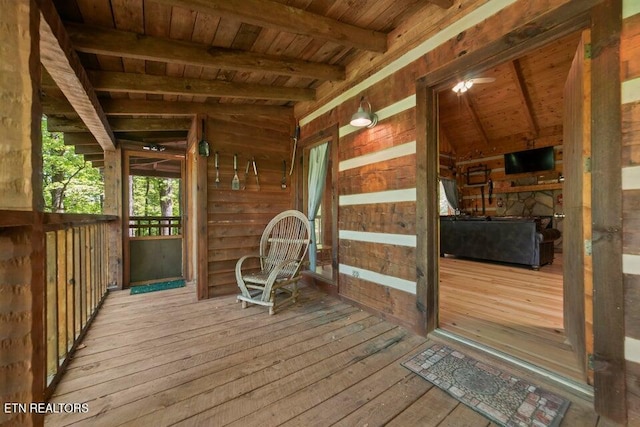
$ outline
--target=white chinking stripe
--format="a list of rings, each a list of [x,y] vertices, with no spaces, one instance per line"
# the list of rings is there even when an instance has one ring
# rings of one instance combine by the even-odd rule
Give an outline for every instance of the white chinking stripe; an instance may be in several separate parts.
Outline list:
[[[640,189],[640,166],[634,166],[630,167],[622,167],[622,189],[627,190]]]
[[[629,337],[625,337],[625,359],[636,363],[640,363],[640,340]]]
[[[622,254],[622,269],[623,273],[628,274],[640,275],[640,255]]]
[[[411,281],[390,276],[364,269],[358,268],[343,264],[339,264],[339,272],[342,274],[348,275],[384,286],[406,292],[412,294],[416,294],[416,283]]]
[[[417,239],[415,235],[409,235],[386,233],[366,232],[347,230],[339,230],[339,238],[342,240],[349,240],[373,243],[387,244],[410,247],[416,247]]]
[[[635,79],[624,81],[621,86],[622,94],[621,102],[624,104],[640,101],[640,78],[635,78]]]
[[[416,201],[416,188],[409,188],[411,189],[391,190],[378,192],[354,194],[350,195],[341,195],[339,198],[339,206],[358,205],[365,204],[388,203],[407,202]]]
[[[376,110],[372,111],[377,115],[379,121],[381,121],[402,112],[415,107],[416,103],[416,98],[415,94],[394,103],[377,111]],[[356,127],[348,124],[339,128],[339,137],[343,137],[363,128]]]
[[[640,13],[640,2],[637,0],[623,0],[622,5],[622,15],[623,19],[625,19],[634,15]]]
[[[347,170],[372,164],[396,158],[416,154],[416,141],[412,141],[410,142],[367,154],[339,162],[339,171],[341,172]]]
[[[489,2],[472,11],[400,57],[352,88],[345,91],[340,95],[304,117],[298,122],[303,126],[325,113],[338,106],[346,100],[356,96],[366,89],[401,69],[460,33],[480,23],[501,10],[516,2],[518,0],[490,0]]]

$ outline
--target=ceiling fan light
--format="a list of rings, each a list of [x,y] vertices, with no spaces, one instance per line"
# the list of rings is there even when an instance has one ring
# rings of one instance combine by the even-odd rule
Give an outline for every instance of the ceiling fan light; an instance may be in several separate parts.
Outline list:
[[[466,89],[464,90],[466,90],[470,89],[473,85],[474,84],[472,80],[467,80],[464,82],[464,86]]]
[[[455,93],[460,93],[467,89],[465,88],[464,87],[464,82],[458,82],[452,89]]]

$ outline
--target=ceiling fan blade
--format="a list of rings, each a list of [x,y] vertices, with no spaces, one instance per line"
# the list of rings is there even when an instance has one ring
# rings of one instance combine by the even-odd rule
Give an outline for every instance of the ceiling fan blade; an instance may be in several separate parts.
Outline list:
[[[474,84],[490,83],[495,82],[496,79],[493,77],[481,77],[477,78],[473,78],[468,80]]]

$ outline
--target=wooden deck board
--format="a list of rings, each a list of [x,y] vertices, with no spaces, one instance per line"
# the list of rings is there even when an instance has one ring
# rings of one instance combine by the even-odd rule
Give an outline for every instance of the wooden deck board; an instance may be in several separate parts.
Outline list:
[[[428,382],[410,372],[399,364],[428,345],[430,341],[310,288],[304,288],[299,302],[270,317],[262,306],[242,310],[232,296],[197,302],[193,286],[149,294],[130,296],[125,291],[110,294],[96,320],[97,328],[89,331],[84,347],[79,350],[54,395],[51,402],[87,402],[90,411],[85,414],[51,414],[44,419],[47,426],[85,425],[98,426],[229,425],[302,425],[309,426],[340,425],[453,425],[487,426],[489,422]],[[569,395],[573,402],[566,419],[584,426],[595,426],[597,418],[587,403]],[[112,325],[119,333],[111,333],[107,325]]]

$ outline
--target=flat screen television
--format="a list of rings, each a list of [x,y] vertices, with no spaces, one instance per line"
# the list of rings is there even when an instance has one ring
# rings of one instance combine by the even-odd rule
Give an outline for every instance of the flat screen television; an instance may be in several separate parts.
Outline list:
[[[505,174],[514,174],[552,170],[555,168],[554,147],[543,147],[545,148],[540,148],[504,154]]]

